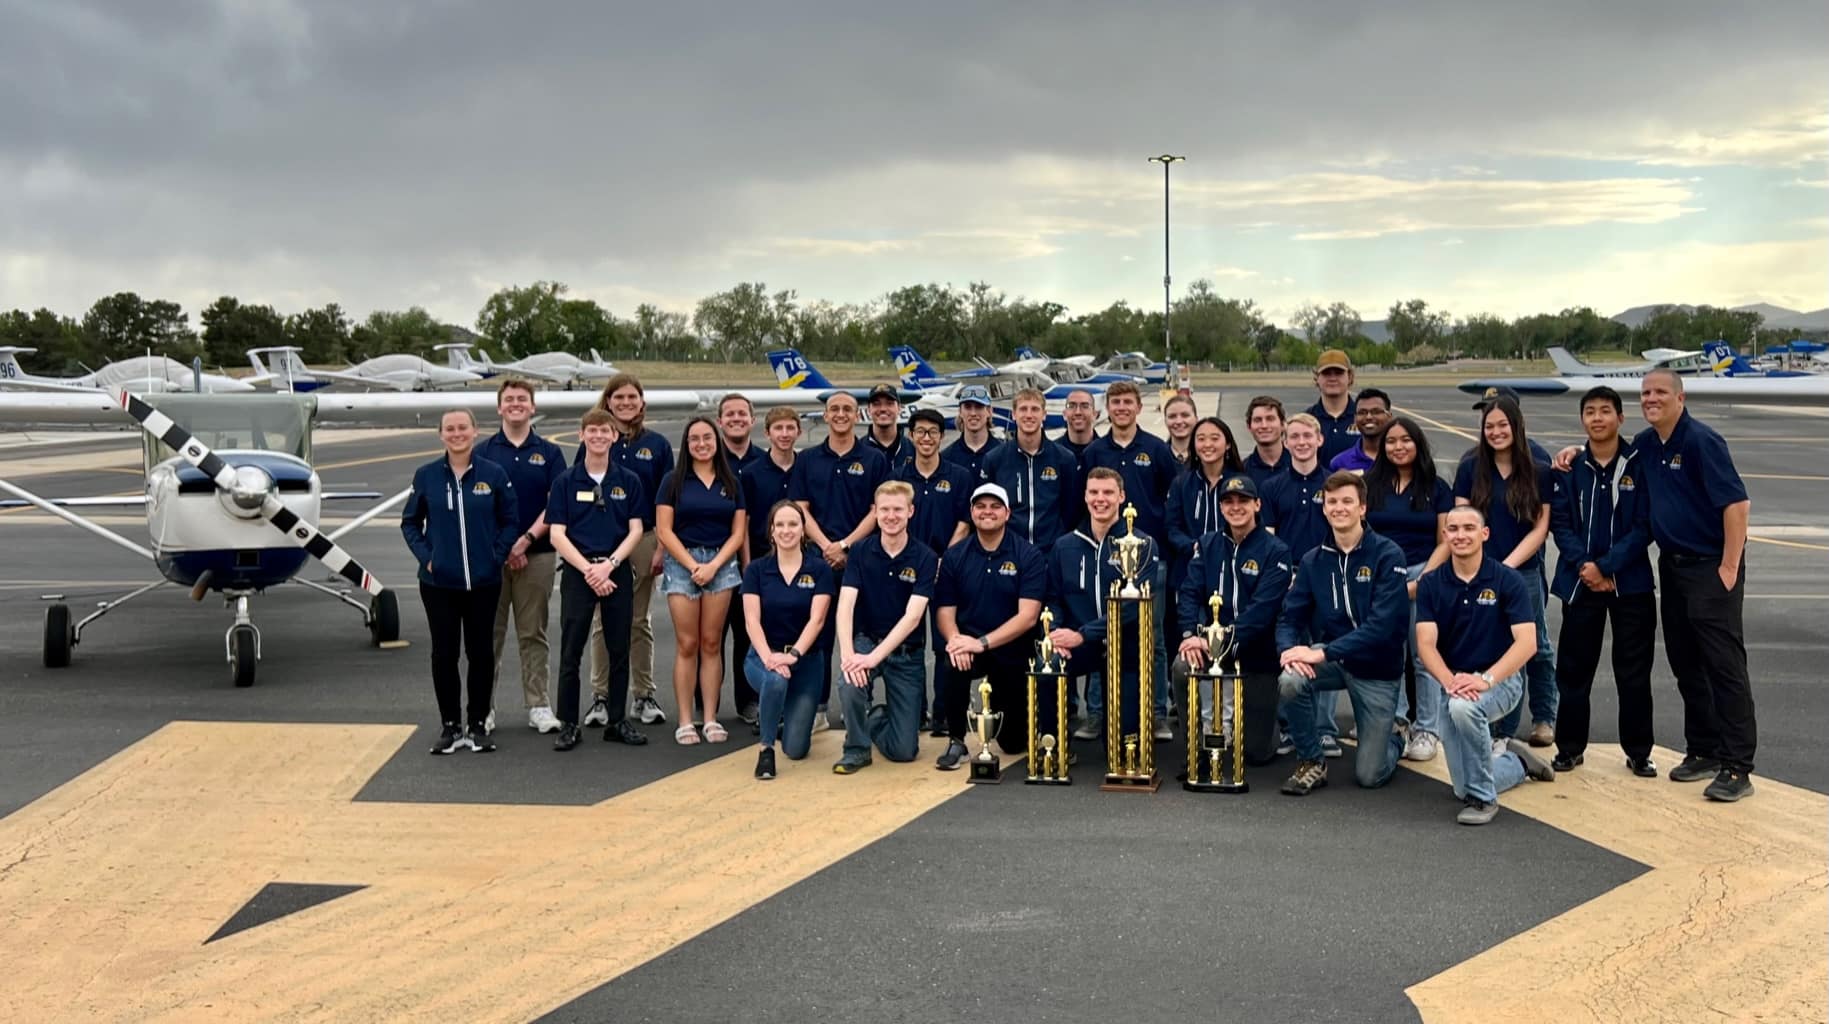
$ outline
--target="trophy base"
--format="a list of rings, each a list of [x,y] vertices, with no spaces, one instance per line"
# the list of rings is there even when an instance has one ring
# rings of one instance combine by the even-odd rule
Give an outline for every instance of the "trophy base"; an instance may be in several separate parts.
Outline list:
[[[1223,782],[1199,781],[1190,779],[1182,783],[1182,788],[1190,792],[1214,794],[1243,794],[1249,792],[1249,784],[1243,781],[1235,783]]]
[[[1000,761],[995,759],[986,761],[975,758],[970,761],[969,783],[997,784],[1002,782],[1002,766]]]
[[[1063,775],[1058,777],[1038,775],[1036,776],[1029,776],[1024,779],[1025,785],[1053,785],[1064,786],[1073,784],[1070,775]]]
[[[1100,787],[1101,791],[1112,792],[1130,792],[1153,793],[1157,792],[1161,784],[1160,774],[1152,772],[1147,774],[1106,773],[1104,782]]]

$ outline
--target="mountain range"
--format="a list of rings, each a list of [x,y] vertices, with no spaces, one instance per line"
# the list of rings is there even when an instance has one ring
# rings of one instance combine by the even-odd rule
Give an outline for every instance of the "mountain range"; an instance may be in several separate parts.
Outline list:
[[[1793,329],[1803,331],[1816,331],[1829,330],[1829,307],[1803,312],[1767,303],[1755,303],[1733,307],[1734,311],[1757,312],[1763,317],[1762,328],[1776,330]],[[1636,328],[1650,318],[1658,309],[1667,307],[1693,311],[1696,306],[1672,303],[1637,306],[1623,311],[1611,317],[1614,321]]]

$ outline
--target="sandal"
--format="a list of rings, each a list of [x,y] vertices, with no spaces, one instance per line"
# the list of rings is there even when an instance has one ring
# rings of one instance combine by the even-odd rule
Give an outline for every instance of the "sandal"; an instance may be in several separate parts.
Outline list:
[[[700,737],[692,724],[684,724],[675,730],[675,740],[678,745],[697,745],[700,741]]]
[[[706,723],[703,728],[703,735],[705,740],[712,743],[721,743],[727,741],[729,737],[725,728],[716,719]]]

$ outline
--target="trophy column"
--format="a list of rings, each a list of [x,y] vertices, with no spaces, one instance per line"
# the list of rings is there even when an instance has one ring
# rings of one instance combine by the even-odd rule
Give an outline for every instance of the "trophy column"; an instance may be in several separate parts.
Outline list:
[[[1067,709],[1068,679],[1058,651],[1054,647],[1050,638],[1053,626],[1052,612],[1045,608],[1041,614],[1042,639],[1037,643],[1037,657],[1032,660],[1027,678],[1027,784],[1071,785],[1069,765],[1070,760]],[[1043,686],[1052,687],[1056,698],[1056,721],[1038,726],[1038,689]],[[1051,724],[1054,731],[1038,735],[1039,728],[1046,728]]]
[[[1107,772],[1101,790],[1154,793],[1161,784],[1155,765],[1153,729],[1154,649],[1155,637],[1154,606],[1150,581],[1138,581],[1146,541],[1135,533],[1136,508],[1127,504],[1124,512],[1127,534],[1115,542],[1121,578],[1112,582],[1107,598],[1106,744],[1107,748]],[[1124,613],[1127,604],[1136,607],[1138,682],[1136,692],[1136,732],[1122,733]]]
[[[1219,622],[1223,598],[1217,591],[1209,599],[1210,622],[1201,630],[1210,651],[1207,669],[1188,674],[1187,775],[1182,788],[1192,792],[1238,794],[1249,791],[1244,777],[1243,678],[1237,662],[1234,629]],[[1210,685],[1212,708],[1210,727],[1201,725],[1199,711],[1199,683],[1204,677]],[[1230,717],[1224,714],[1226,689],[1230,690],[1232,707]]]

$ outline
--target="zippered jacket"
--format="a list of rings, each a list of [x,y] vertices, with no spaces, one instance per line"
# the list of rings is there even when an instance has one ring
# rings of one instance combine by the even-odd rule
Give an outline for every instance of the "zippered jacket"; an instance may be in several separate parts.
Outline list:
[[[1220,623],[1233,626],[1240,667],[1247,672],[1272,672],[1278,667],[1277,620],[1288,592],[1292,570],[1288,547],[1261,525],[1236,544],[1226,528],[1206,535],[1199,541],[1177,596],[1182,621],[1181,640],[1199,634],[1200,627],[1210,622],[1209,601],[1215,591],[1221,595]]]
[[[1650,560],[1649,491],[1639,472],[1640,460],[1624,439],[1611,469],[1598,463],[1585,445],[1568,472],[1552,474],[1551,529],[1559,554],[1551,593],[1570,604],[1590,592],[1579,576],[1581,565],[1593,561],[1602,575],[1613,579],[1619,595],[1651,593],[1655,586]]]
[[[1276,629],[1278,652],[1307,643],[1320,644],[1329,661],[1338,663],[1357,678],[1377,680],[1402,680],[1410,611],[1405,560],[1399,545],[1367,528],[1358,546],[1348,553],[1338,550],[1331,531],[1327,540],[1301,558]]]
[[[412,490],[402,511],[401,531],[418,564],[418,578],[422,583],[443,588],[468,590],[501,583],[504,563],[518,535],[514,489],[506,471],[494,462],[473,456],[469,470],[459,480],[443,456],[418,468],[413,477]]]

